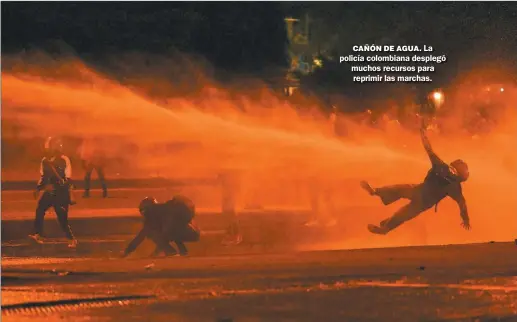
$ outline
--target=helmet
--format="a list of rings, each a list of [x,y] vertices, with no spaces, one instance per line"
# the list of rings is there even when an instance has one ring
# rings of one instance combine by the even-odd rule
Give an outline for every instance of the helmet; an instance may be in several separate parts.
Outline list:
[[[151,206],[158,203],[156,199],[153,197],[146,197],[140,202],[139,206],[139,210],[141,215],[144,215],[146,210]]]
[[[45,150],[49,151],[50,152],[61,152],[63,147],[63,145],[62,140],[56,137],[48,137],[45,142]]]
[[[463,160],[459,159],[452,162],[451,165],[456,171],[458,176],[461,180],[461,181],[465,181],[468,179],[469,175],[469,170],[467,165]]]

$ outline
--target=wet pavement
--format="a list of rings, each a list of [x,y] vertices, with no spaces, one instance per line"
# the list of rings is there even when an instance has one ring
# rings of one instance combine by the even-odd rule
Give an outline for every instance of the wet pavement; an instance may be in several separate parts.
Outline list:
[[[134,258],[92,258],[68,259],[2,258],[2,319],[6,321],[21,321],[43,317],[49,321],[305,321],[517,321],[517,246],[512,243],[492,243],[486,244],[340,251],[323,251],[276,254],[162,258],[158,259]]]

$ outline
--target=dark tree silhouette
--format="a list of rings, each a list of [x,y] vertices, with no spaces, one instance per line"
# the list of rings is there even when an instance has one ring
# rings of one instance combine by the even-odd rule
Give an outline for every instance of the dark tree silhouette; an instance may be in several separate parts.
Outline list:
[[[256,71],[271,66],[285,67],[287,63],[285,49],[287,40],[282,10],[274,3],[186,3],[164,2],[147,3],[143,2],[69,3],[64,2],[40,3],[11,3],[2,4],[2,52],[7,53],[25,48],[40,47],[45,48],[50,40],[60,40],[72,47],[80,56],[93,56],[97,58],[108,53],[134,51],[150,53],[167,53],[172,47],[187,53],[196,53],[204,56],[217,67],[233,71]]]

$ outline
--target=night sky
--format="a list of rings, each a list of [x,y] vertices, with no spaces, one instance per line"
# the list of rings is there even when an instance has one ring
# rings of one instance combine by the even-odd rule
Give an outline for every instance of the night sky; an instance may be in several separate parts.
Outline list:
[[[86,2],[78,3],[60,2],[40,3],[6,3],[2,4],[2,52],[15,51],[21,48],[48,47],[51,40],[61,40],[71,46],[81,56],[100,56],[110,53],[133,51],[156,53],[165,53],[172,48],[185,52],[201,54],[218,67],[228,69],[241,69],[254,70],[266,65],[286,65],[284,46],[286,42],[283,13],[277,3],[233,3],[131,2]]]
[[[340,2],[241,2],[208,3],[198,2],[185,3],[179,2],[76,2],[3,2],[2,7],[2,53],[13,53],[25,48],[41,48],[52,52],[52,42],[58,40],[71,46],[80,57],[90,62],[101,63],[105,55],[121,52],[137,51],[165,54],[173,49],[203,56],[218,69],[235,72],[258,72],[270,67],[287,67],[285,16],[296,16],[308,11],[315,26],[311,36],[336,55],[348,54],[353,44],[384,42],[388,43],[427,44],[448,55],[449,59],[448,68],[437,75],[437,79],[446,80],[462,69],[466,69],[482,60],[505,64],[517,58],[517,5],[509,2],[502,3],[436,2],[432,3]],[[343,67],[330,61],[316,78],[321,83],[345,83],[349,77]]]

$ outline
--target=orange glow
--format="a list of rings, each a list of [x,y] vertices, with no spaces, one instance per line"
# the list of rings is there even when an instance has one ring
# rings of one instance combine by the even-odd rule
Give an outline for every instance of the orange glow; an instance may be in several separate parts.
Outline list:
[[[376,242],[382,245],[411,243],[414,225],[426,226],[431,244],[515,239],[517,231],[517,206],[516,112],[512,103],[517,101],[516,88],[511,84],[504,84],[505,93],[496,125],[475,141],[463,128],[465,114],[472,114],[468,103],[472,88],[467,79],[459,79],[447,93],[447,102],[454,109],[440,121],[443,133],[429,133],[435,151],[446,161],[462,158],[470,165],[471,177],[464,187],[473,229],[470,233],[462,230],[457,206],[450,200],[441,201],[437,214],[430,210],[386,237],[371,236],[365,228],[368,223],[377,223],[393,213],[402,203],[385,208],[380,201],[365,194],[359,187],[358,180],[367,179],[375,186],[400,183],[419,183],[425,176],[430,164],[419,140],[418,131],[419,121],[415,119],[411,128],[390,123],[381,117],[373,128],[365,119],[372,111],[359,115],[339,116],[339,126],[346,129],[346,137],[336,138],[328,130],[328,116],[319,112],[318,101],[295,92],[290,103],[254,81],[224,87],[209,80],[209,69],[199,67],[190,60],[180,64],[157,58],[151,67],[145,67],[141,60],[116,58],[126,76],[123,85],[102,75],[76,60],[57,62],[39,56],[30,60],[3,56],[2,83],[2,140],[16,140],[54,135],[83,137],[110,136],[102,147],[107,155],[124,161],[106,171],[122,173],[126,176],[147,177],[156,173],[169,178],[214,178],[222,171],[235,168],[242,174],[243,186],[239,200],[241,207],[252,201],[267,206],[310,207],[308,188],[315,184],[334,190],[336,207],[344,221],[343,238],[349,239],[331,247],[366,247]],[[28,180],[37,178],[37,161],[41,152],[34,149],[26,150],[23,158],[3,150],[3,159],[16,158],[9,168],[2,166],[3,180],[28,174]],[[172,83],[169,75],[190,75]],[[343,97],[341,110],[355,103]],[[10,125],[23,125],[22,129],[8,131]],[[385,113],[397,118],[394,111],[387,109]],[[196,201],[203,208],[203,197]],[[435,93],[434,97],[444,98],[441,93]],[[131,149],[120,142],[133,144]],[[386,102],[376,102],[380,106],[386,106]]]

